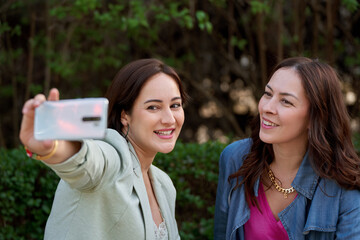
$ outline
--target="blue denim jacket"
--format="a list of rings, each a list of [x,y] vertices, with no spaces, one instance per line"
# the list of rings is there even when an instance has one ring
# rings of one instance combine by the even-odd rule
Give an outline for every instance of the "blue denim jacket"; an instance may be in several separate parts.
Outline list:
[[[327,179],[319,178],[311,166],[308,155],[306,154],[295,178],[292,183],[298,194],[292,203],[282,211],[278,215],[288,234],[290,240],[311,239],[321,240],[338,239],[360,239],[360,191],[356,190],[346,190],[342,188],[334,181]],[[243,186],[234,190],[236,179],[228,180],[229,175],[237,171],[242,164],[244,156],[249,152],[251,145],[251,139],[244,139],[228,145],[221,155],[219,166],[220,170],[217,190],[215,214],[214,240],[227,240],[244,239],[244,234],[243,227],[250,217],[250,211],[246,201]],[[259,178],[254,186],[254,190],[256,197],[258,193]]]

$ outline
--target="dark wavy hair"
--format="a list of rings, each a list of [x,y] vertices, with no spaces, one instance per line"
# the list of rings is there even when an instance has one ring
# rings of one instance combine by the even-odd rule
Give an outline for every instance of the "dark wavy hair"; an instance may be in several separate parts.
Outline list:
[[[130,63],[121,68],[114,78],[105,95],[105,97],[109,100],[108,119],[108,127],[117,130],[121,135],[123,126],[121,122],[121,113],[123,110],[128,113],[131,113],[132,107],[142,88],[148,79],[159,73],[163,73],[169,76],[175,80],[178,86],[183,103],[184,105],[189,98],[184,89],[180,78],[173,68],[165,64],[161,61],[157,59],[140,59]]]
[[[346,107],[343,100],[339,78],[335,70],[327,64],[319,61],[303,57],[287,58],[280,62],[274,69],[270,77],[279,69],[284,68],[290,68],[295,69],[302,82],[307,97],[310,103],[309,116],[310,120],[308,140],[308,147],[310,160],[313,167],[317,174],[322,178],[334,179],[340,186],[346,189],[360,189],[360,160],[355,150],[351,139],[350,120]],[[258,113],[252,124],[252,133],[251,137],[253,143],[250,152],[245,158],[243,164],[238,171],[229,176],[229,180],[236,178],[236,188],[244,184],[246,196],[247,200],[258,205],[253,191],[256,180],[269,170],[269,166],[274,158],[274,152],[271,144],[264,143],[259,137],[260,125],[260,117]]]

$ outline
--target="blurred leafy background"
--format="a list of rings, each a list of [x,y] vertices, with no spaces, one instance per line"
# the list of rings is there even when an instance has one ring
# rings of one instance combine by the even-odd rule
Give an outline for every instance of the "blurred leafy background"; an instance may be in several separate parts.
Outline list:
[[[208,140],[226,141],[228,136],[244,137],[249,134],[248,122],[256,114],[257,101],[262,94],[270,70],[282,58],[294,56],[305,56],[326,61],[337,69],[342,79],[344,98],[348,106],[354,130],[359,131],[360,99],[360,20],[359,1],[355,0],[227,0],[177,0],[0,0],[0,7],[0,146],[10,148],[18,146],[19,140],[18,135],[21,117],[21,109],[24,101],[38,93],[47,93],[51,87],[58,87],[62,98],[94,97],[103,96],[113,77],[123,65],[135,59],[153,57],[163,60],[178,71],[192,99],[186,107],[186,121],[181,137],[185,142],[204,142]]]
[[[257,101],[261,95],[270,70],[277,62],[286,57],[303,56],[321,59],[336,68],[342,80],[342,91],[351,117],[355,147],[360,150],[359,124],[360,114],[360,18],[359,1],[353,0],[177,0],[0,0],[0,177],[0,239],[40,239],[58,179],[52,172],[39,163],[26,158],[18,138],[23,102],[39,93],[47,93],[51,87],[58,87],[62,98],[96,97],[103,96],[114,75],[125,64],[135,59],[152,57],[159,58],[175,68],[180,75],[192,100],[185,108],[186,122],[175,150],[169,155],[158,155],[154,162],[172,177],[178,191],[177,212],[179,227],[183,239],[211,239],[218,161],[219,154],[227,143],[249,135],[249,122],[256,113]]]

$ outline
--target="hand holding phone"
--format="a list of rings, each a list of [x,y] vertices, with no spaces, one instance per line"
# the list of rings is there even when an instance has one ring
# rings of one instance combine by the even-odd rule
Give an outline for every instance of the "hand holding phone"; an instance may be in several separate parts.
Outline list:
[[[80,99],[71,99],[56,101],[47,101],[45,102],[35,109],[34,134],[35,139],[40,140],[62,139],[67,140],[77,140],[89,138],[100,139],[105,137],[107,125],[108,99],[104,98],[84,98]]]

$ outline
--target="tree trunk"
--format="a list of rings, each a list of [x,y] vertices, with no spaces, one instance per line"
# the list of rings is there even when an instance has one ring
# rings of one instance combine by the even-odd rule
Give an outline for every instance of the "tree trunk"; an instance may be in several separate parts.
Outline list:
[[[257,39],[259,55],[260,68],[261,80],[261,85],[264,86],[265,86],[267,78],[267,70],[266,51],[266,44],[264,36],[264,30],[263,17],[263,13],[257,13],[256,17],[257,29]]]
[[[256,53],[256,45],[252,31],[252,27],[249,22],[250,21],[240,21],[245,23],[241,26],[244,30],[245,32],[245,36],[243,37],[247,40],[248,48],[247,46],[248,53],[247,57],[249,58],[250,62],[249,72],[250,78],[248,82],[248,84],[254,91],[257,97],[258,93],[256,92],[260,89],[263,89],[263,86],[261,85],[261,81],[259,81],[259,72],[257,68],[252,66],[256,65],[255,59]],[[245,16],[249,14],[249,13],[243,11],[243,9],[238,5],[240,4],[236,4],[236,8],[239,13],[240,16]]]
[[[283,1],[280,1],[280,0],[276,2],[276,7],[278,16],[277,25],[278,30],[277,39],[277,61],[281,61],[284,57],[283,42],[283,28],[284,24],[283,19]]]
[[[234,35],[235,26],[234,25],[234,8],[233,1],[229,1],[228,4],[228,12],[229,16],[228,27],[228,52],[229,56],[235,57],[234,56],[234,47],[231,40]]]
[[[50,69],[51,57],[52,40],[51,33],[51,19],[49,13],[49,5],[48,1],[45,1],[45,18],[46,38],[46,46],[45,63],[46,61],[45,67],[45,71],[44,90],[44,94],[48,94],[49,90],[50,90],[51,78],[51,67]]]
[[[32,83],[33,72],[34,58],[34,45],[35,27],[35,21],[36,17],[35,12],[33,12],[31,13],[30,30],[30,34],[28,42],[29,49],[28,62],[27,79],[26,83],[25,100],[29,99],[30,97],[30,87]]]
[[[320,22],[320,15],[319,11],[318,0],[312,0],[313,17],[312,32],[312,57],[319,57],[318,54],[319,32],[319,30],[318,30]]]
[[[2,122],[3,115],[0,115],[0,147],[6,148],[6,144],[2,128],[3,125]],[[1,87],[3,83],[2,78],[2,69],[0,66],[0,85]],[[0,51],[3,51],[1,41],[0,43]]]
[[[303,34],[305,15],[305,10],[306,2],[303,0],[297,0],[295,1],[294,2],[294,16],[295,44],[297,53],[301,55],[301,53],[302,55],[304,50],[303,41]]]
[[[326,54],[327,60],[329,64],[333,65],[334,61],[334,53],[333,49],[334,45],[334,31],[333,33],[334,25],[334,20],[333,16],[334,8],[334,1],[330,1],[330,0],[326,2],[326,30],[327,28],[326,37],[327,41],[326,42]]]
[[[9,72],[11,81],[12,89],[12,118],[13,132],[12,130],[13,135],[12,137],[13,141],[13,145],[15,146],[19,145],[19,124],[20,126],[19,116],[18,105],[19,107],[18,101],[18,97],[17,80],[16,76],[17,76],[15,67],[16,65],[14,62],[14,58],[12,52],[12,46],[9,34],[7,34],[6,37],[6,43],[8,47],[8,51],[10,56],[9,67]]]
[[[4,135],[1,127],[0,128],[0,147],[2,148],[6,148],[6,145]],[[3,126],[2,125],[2,119],[0,116],[0,126]]]
[[[0,117],[0,147],[1,147],[5,148],[6,146],[5,140],[2,127],[3,126],[2,121],[3,118],[3,114],[1,114]],[[4,39],[1,34],[0,37],[0,52],[4,51],[3,42]],[[2,67],[0,67],[0,86],[3,86],[3,78]],[[0,12],[1,14],[1,10]]]

